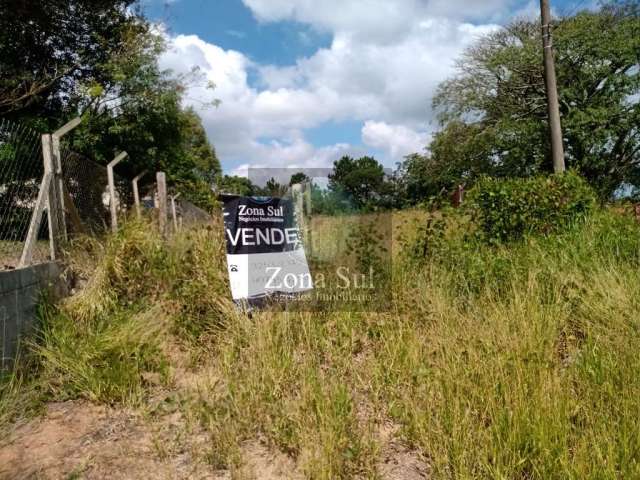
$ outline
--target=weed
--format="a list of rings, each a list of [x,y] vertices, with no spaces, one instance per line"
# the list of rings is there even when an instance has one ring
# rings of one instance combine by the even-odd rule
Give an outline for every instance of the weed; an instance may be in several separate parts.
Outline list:
[[[221,235],[208,229],[185,232],[164,244],[142,224],[131,224],[110,241],[87,291],[47,316],[42,339],[33,345],[43,392],[54,398],[83,397],[105,402],[145,403],[148,388],[145,371],[165,376],[168,369],[163,343],[176,342],[195,355],[198,381],[178,392],[170,408],[180,408],[189,425],[205,428],[210,438],[207,459],[214,467],[240,471],[245,442],[257,439],[293,458],[308,478],[376,478],[382,440],[375,434],[379,419],[390,419],[399,426],[398,439],[429,460],[435,478],[635,478],[640,476],[640,441],[636,419],[640,404],[640,331],[640,229],[631,217],[603,209],[558,233],[526,238],[519,242],[495,245],[463,235],[469,219],[433,211],[434,221],[420,232],[406,222],[405,243],[428,241],[406,262],[398,254],[386,287],[395,299],[390,309],[357,313],[347,309],[313,312],[262,311],[249,318],[234,310],[228,302]],[[313,232],[316,239],[337,230],[327,217],[324,232]],[[15,376],[10,395],[24,391],[25,383]],[[366,245],[355,245],[365,262],[373,260]],[[157,444],[158,453],[172,451]]]

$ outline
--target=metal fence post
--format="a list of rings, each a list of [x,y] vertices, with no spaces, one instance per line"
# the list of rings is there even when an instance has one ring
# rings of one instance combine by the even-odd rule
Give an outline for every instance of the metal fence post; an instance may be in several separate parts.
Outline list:
[[[113,168],[127,156],[127,152],[120,152],[107,166],[107,174],[108,178],[109,198],[111,218],[111,226],[113,232],[117,232],[118,227],[117,222],[117,201],[114,178]]]
[[[156,176],[157,182],[158,203],[159,217],[158,215],[159,223],[159,230],[162,236],[166,236],[167,214],[167,200],[166,177],[164,172],[157,172]]]
[[[137,217],[141,219],[141,210],[140,199],[139,195],[138,182],[147,172],[147,170],[145,170],[133,178],[132,183],[134,197],[134,201]]]

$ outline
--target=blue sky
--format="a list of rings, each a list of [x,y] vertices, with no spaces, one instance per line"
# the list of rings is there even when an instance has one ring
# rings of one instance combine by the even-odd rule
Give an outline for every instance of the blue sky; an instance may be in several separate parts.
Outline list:
[[[152,1],[145,2],[147,15],[154,20],[160,20],[168,26],[173,34],[194,34],[207,41],[226,49],[238,50],[263,63],[281,65],[291,65],[298,57],[311,55],[320,47],[330,45],[331,37],[328,33],[320,33],[306,25],[294,22],[258,23],[249,8],[244,5],[241,0],[175,0],[170,2]]]
[[[161,60],[161,66],[185,73],[195,66],[200,69],[202,80],[191,84],[185,101],[199,111],[211,142],[215,145],[226,173],[237,173],[248,167],[325,167],[344,154],[357,155],[372,154],[390,168],[409,153],[422,150],[437,127],[430,104],[438,83],[454,73],[454,61],[467,46],[515,16],[536,16],[538,0],[145,0],[143,4],[147,17],[164,26],[169,48]],[[566,13],[593,5],[593,0],[552,2],[555,12]],[[219,108],[202,107],[215,97],[222,102]],[[217,84],[214,91],[203,88],[207,80]]]

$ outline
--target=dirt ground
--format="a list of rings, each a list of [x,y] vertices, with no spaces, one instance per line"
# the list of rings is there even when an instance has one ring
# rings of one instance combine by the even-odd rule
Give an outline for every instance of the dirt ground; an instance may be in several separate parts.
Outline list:
[[[144,418],[134,411],[118,410],[78,401],[49,404],[43,416],[17,426],[0,444],[0,480],[69,479],[193,479],[230,480],[234,478],[265,480],[304,478],[293,459],[282,453],[272,451],[263,443],[258,440],[247,442],[242,449],[244,465],[239,472],[215,471],[206,461],[207,434],[188,430],[178,411],[156,418]],[[395,427],[388,425],[380,429],[382,446],[378,471],[383,480],[416,480],[430,477],[426,463],[416,454],[395,440]]]
[[[204,470],[204,464],[197,459],[198,451],[190,448],[198,443],[181,441],[182,423],[177,416],[164,418],[161,423],[145,420],[132,412],[91,405],[85,402],[66,402],[49,404],[45,415],[17,427],[0,445],[0,479],[70,479],[75,478],[98,479],[135,479],[142,478],[175,479],[225,478]]]

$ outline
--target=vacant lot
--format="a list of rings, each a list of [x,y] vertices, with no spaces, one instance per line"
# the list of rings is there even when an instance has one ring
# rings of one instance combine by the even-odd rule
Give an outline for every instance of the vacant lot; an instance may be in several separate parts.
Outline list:
[[[640,404],[640,256],[640,228],[625,212],[600,211],[566,233],[494,247],[466,240],[450,231],[423,256],[416,255],[414,218],[424,223],[426,216],[415,212],[395,221],[393,273],[384,286],[393,306],[388,311],[260,312],[248,318],[229,305],[220,227],[186,231],[164,244],[146,224],[132,223],[105,245],[83,244],[83,261],[75,267],[89,282],[82,291],[63,305],[43,312],[44,332],[25,347],[21,370],[4,381],[0,410],[4,432],[0,455],[0,478],[354,478],[634,478],[640,476],[640,430],[636,422]],[[315,234],[332,234],[346,219],[323,219]]]

